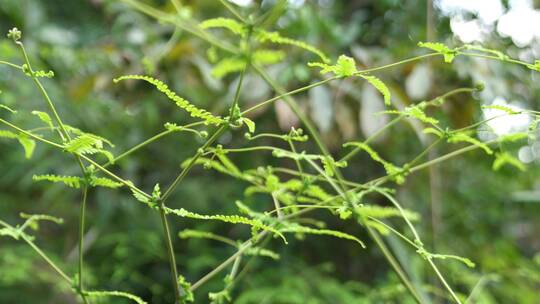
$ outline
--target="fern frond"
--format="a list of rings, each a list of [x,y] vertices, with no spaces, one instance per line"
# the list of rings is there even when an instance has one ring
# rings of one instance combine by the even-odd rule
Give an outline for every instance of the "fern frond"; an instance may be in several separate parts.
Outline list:
[[[482,109],[490,109],[499,110],[505,112],[510,115],[513,115],[521,113],[509,107],[500,105],[484,105],[483,104]]]
[[[253,52],[252,57],[252,61],[255,63],[263,65],[274,64],[280,62],[286,57],[286,53],[284,51],[278,50],[261,49]]]
[[[440,122],[438,120],[427,115],[420,106],[416,105],[407,107],[402,111],[385,111],[384,113],[388,114],[392,114],[405,115],[411,117],[413,117],[425,123],[432,124],[432,125],[436,125]]]
[[[43,214],[33,214],[19,213],[20,217],[24,219],[27,219],[26,223],[41,221],[48,221],[53,222],[57,224],[63,224],[65,221],[61,218],[49,215]]]
[[[526,171],[526,167],[525,166],[521,161],[510,154],[511,153],[505,152],[501,152],[503,153],[496,153],[495,155],[495,159],[492,166],[493,170],[497,171],[502,167],[507,164],[515,167],[521,171]]]
[[[354,59],[345,55],[341,55],[338,59],[335,65],[329,65],[325,63],[315,62],[309,62],[308,65],[310,67],[317,67],[321,68],[320,74],[332,73],[336,76],[343,77],[349,77],[354,75],[357,71],[356,64]]]
[[[186,210],[182,208],[178,209],[165,208],[165,212],[169,214],[173,214],[182,217],[195,219],[208,220],[216,220],[229,223],[236,224],[243,224],[251,226],[257,229],[260,229],[271,232],[276,235],[282,238],[285,243],[287,243],[286,239],[281,232],[276,229],[264,224],[263,222],[257,219],[252,219],[245,217],[237,215],[206,215],[194,213]]]
[[[50,174],[46,174],[44,175],[33,175],[32,179],[34,180],[32,181],[47,181],[55,183],[63,183],[69,187],[79,189],[82,181],[81,177],[75,176],[63,176]]]
[[[290,45],[298,47],[308,51],[315,54],[322,59],[322,61],[326,63],[329,62],[328,58],[322,51],[315,47],[304,42],[281,36],[278,32],[270,32],[259,29],[255,31],[255,38],[262,43],[267,42],[278,44]]]
[[[498,139],[498,141],[502,143],[515,142],[519,141],[523,139],[527,139],[529,136],[530,135],[524,132],[515,132],[517,133],[508,134],[501,136]]]
[[[374,76],[361,74],[357,74],[366,80],[373,86],[383,95],[384,102],[387,106],[391,105],[391,95],[389,90],[387,86],[378,78]]]
[[[90,297],[121,297],[129,299],[137,303],[138,304],[147,304],[147,302],[146,302],[139,297],[135,295],[126,292],[118,291],[84,291],[85,295],[86,295]]]
[[[96,177],[92,176],[89,182],[92,187],[102,187],[115,189],[124,186],[124,184],[119,182],[114,181],[110,179],[103,177]]]
[[[378,219],[383,219],[393,217],[402,217],[402,214],[399,209],[392,207],[384,207],[382,206],[370,205],[365,204],[355,209],[356,212],[362,216],[366,217],[370,217]],[[407,210],[403,210],[405,215],[409,220],[414,221],[419,219],[419,214],[415,212]]]
[[[205,20],[198,25],[203,29],[216,28],[223,28],[228,30],[235,34],[243,37],[246,35],[247,31],[246,27],[242,24],[233,19],[220,17],[218,18],[214,18]]]
[[[366,144],[361,142],[348,142],[343,145],[343,147],[348,147],[352,146],[357,147],[363,150],[370,155],[373,160],[382,164],[386,171],[388,175],[390,175],[392,179],[396,181],[396,183],[401,184],[405,181],[405,176],[407,173],[401,168],[383,159],[379,154]]]
[[[488,146],[477,139],[474,138],[464,132],[460,132],[456,133],[452,133],[448,139],[448,142],[451,143],[467,142],[476,146],[484,150],[489,155],[493,154],[493,152],[489,146]]]
[[[435,51],[439,53],[444,56],[444,61],[447,63],[451,63],[457,54],[457,50],[451,49],[442,43],[424,42],[419,42],[418,45],[420,47],[427,48]]]
[[[18,137],[18,135],[10,131],[4,130],[0,130],[0,138],[13,139],[17,139]]]
[[[27,158],[27,159],[31,158],[35,149],[36,144],[34,140],[29,138],[27,135],[21,133],[21,134],[18,135],[18,139],[19,143],[23,146],[25,153],[25,158]]]
[[[49,113],[38,111],[32,111],[31,113],[34,115],[38,116],[38,118],[48,126],[49,126],[52,131],[54,128],[51,117],[47,114]]]
[[[358,243],[362,248],[366,248],[364,243],[361,240],[354,236],[346,233],[334,230],[324,229],[319,229],[298,225],[300,224],[287,224],[284,228],[280,228],[280,231],[286,233],[298,233],[302,234],[325,235],[332,236],[343,239],[351,240]]]
[[[221,60],[212,67],[211,75],[217,78],[222,78],[228,74],[242,71],[246,67],[246,62],[244,59],[237,57],[228,57]]]
[[[51,70],[47,71],[41,70],[36,70],[38,71],[34,71],[33,74],[34,77],[47,78],[53,78],[55,75],[53,71]]]
[[[225,122],[225,120],[219,116],[215,116],[209,112],[203,109],[199,109],[188,101],[186,99],[182,98],[172,91],[169,88],[165,83],[157,79],[153,78],[149,76],[139,75],[126,75],[114,79],[113,81],[117,83],[124,80],[142,80],[147,82],[151,84],[157,88],[157,90],[163,93],[172,101],[179,107],[183,109],[188,112],[191,116],[195,118],[199,118],[204,120],[205,124],[210,124],[219,125]]]
[[[245,255],[266,257],[270,258],[274,260],[279,260],[281,256],[277,253],[271,250],[260,247],[253,246],[245,250],[244,253]]]

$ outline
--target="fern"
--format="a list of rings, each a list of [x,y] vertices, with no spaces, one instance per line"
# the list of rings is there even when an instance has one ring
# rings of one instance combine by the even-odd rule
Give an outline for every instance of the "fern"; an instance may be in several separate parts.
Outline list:
[[[381,158],[378,153],[371,148],[367,144],[359,142],[351,142],[343,144],[343,147],[348,147],[352,146],[357,147],[363,150],[370,155],[373,160],[382,164],[386,171],[389,176],[399,184],[404,183],[407,172],[401,168]]]
[[[288,233],[310,234],[317,235],[325,235],[332,236],[343,239],[351,240],[359,244],[362,248],[366,248],[364,243],[361,240],[354,236],[343,232],[333,230],[325,229],[319,229],[303,226],[295,223],[293,224],[289,223],[284,227],[279,229],[281,232]]]
[[[495,159],[492,166],[493,170],[497,171],[502,167],[507,164],[512,166],[515,167],[521,171],[525,171],[526,169],[525,165],[520,161],[509,153],[507,152],[503,152],[501,153],[495,153]]]
[[[92,176],[89,182],[91,186],[96,187],[102,187],[115,189],[124,186],[124,184],[119,182],[116,182],[110,179],[102,177],[96,177]]]
[[[277,253],[271,250],[255,246],[249,248],[244,251],[244,254],[250,256],[254,256],[267,257],[274,260],[279,260],[281,256]]]
[[[64,149],[69,152],[81,155],[86,154],[103,154],[112,164],[114,161],[114,157],[110,151],[103,149],[103,138],[87,133],[83,133],[83,134],[73,139],[65,144]]]
[[[32,179],[34,180],[32,181],[47,181],[55,183],[62,183],[69,187],[79,189],[83,180],[79,177],[75,176],[64,176],[48,174],[44,174],[46,175],[33,175]]]
[[[54,72],[50,70],[49,71],[37,70],[39,71],[34,71],[33,74],[34,77],[47,78],[53,78],[55,76]]]
[[[451,143],[467,142],[476,146],[484,150],[489,155],[493,154],[493,152],[489,146],[488,146],[477,139],[474,138],[464,132],[459,132],[455,133],[451,133],[448,139],[448,142]]]
[[[389,114],[393,114],[404,115],[409,117],[413,117],[425,123],[432,124],[432,125],[436,125],[440,122],[438,120],[427,115],[424,111],[420,105],[416,105],[407,107],[402,111],[390,110],[392,111],[385,111],[381,113]]]
[[[85,291],[84,294],[90,297],[121,297],[129,299],[139,304],[148,304],[139,297],[129,293],[120,291]]]
[[[52,120],[49,115],[45,112],[37,111],[32,111],[31,113],[34,115],[38,116],[38,118],[48,126],[49,126],[52,131],[54,128],[54,124],[53,126]]]
[[[220,18],[214,18],[205,20],[198,25],[203,29],[216,28],[223,28],[228,30],[235,34],[243,37],[247,34],[247,30],[245,26],[235,20],[228,18],[218,17]]]
[[[329,62],[328,57],[320,50],[315,47],[308,44],[304,42],[281,36],[278,32],[270,32],[258,29],[255,32],[255,39],[263,43],[268,42],[279,44],[290,45],[298,47],[308,51],[315,54],[325,63]]]
[[[389,90],[387,86],[378,78],[374,76],[360,74],[357,76],[359,76],[365,79],[373,86],[382,94],[384,99],[384,103],[389,106],[390,104],[391,106],[391,95]]]
[[[17,139],[18,137],[18,135],[10,131],[4,130],[0,130],[0,138],[11,139]]]
[[[500,105],[486,105],[482,106],[482,109],[490,109],[499,110],[504,112],[510,115],[520,114],[520,112],[513,109],[512,108]]]
[[[444,61],[447,63],[451,63],[457,54],[457,50],[451,49],[445,45],[441,43],[425,42],[419,42],[418,45],[420,47],[427,48],[435,51],[439,53],[444,56]]]
[[[252,57],[252,61],[255,63],[263,65],[273,64],[281,62],[286,56],[286,54],[284,51],[278,50],[261,49],[253,52]]]
[[[221,78],[231,73],[242,71],[246,67],[246,62],[244,59],[237,57],[228,57],[219,61],[213,68],[211,72],[212,76],[217,78]]]
[[[349,77],[354,75],[358,72],[356,66],[355,60],[352,58],[345,55],[341,55],[338,59],[335,65],[330,65],[325,63],[317,62],[309,62],[308,65],[310,67],[317,67],[321,68],[320,74],[332,73],[336,76],[341,77]]]
[[[27,158],[27,159],[31,158],[35,149],[36,144],[34,140],[29,138],[27,135],[20,133],[17,138],[19,142],[23,147],[25,152],[25,158]]]
[[[216,220],[229,223],[236,224],[243,224],[251,226],[256,229],[260,229],[271,232],[276,235],[282,238],[285,243],[287,243],[286,239],[281,232],[263,223],[257,219],[251,219],[237,215],[206,215],[194,213],[186,210],[182,208],[178,209],[165,208],[166,214],[173,214],[182,217],[195,219],[208,220]]]
[[[373,205],[363,205],[355,208],[355,212],[360,215],[364,217],[370,217],[378,219],[383,219],[393,217],[403,217],[399,209],[392,207],[385,207]],[[418,220],[420,216],[418,213],[407,210],[404,210],[405,215],[409,220],[413,221]]]
[[[175,93],[169,89],[167,85],[161,81],[156,79],[149,76],[137,75],[126,75],[112,80],[116,83],[125,80],[133,79],[134,80],[142,80],[147,82],[155,86],[157,90],[165,94],[171,101],[175,102],[177,106],[183,109],[189,113],[193,117],[202,119],[207,124],[219,125],[225,122],[221,117],[215,116],[206,110],[197,108],[188,101],[180,97]]]

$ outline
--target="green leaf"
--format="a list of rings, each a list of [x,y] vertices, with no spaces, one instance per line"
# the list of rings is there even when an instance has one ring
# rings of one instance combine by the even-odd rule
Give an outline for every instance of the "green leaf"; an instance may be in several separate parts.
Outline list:
[[[343,239],[351,240],[359,244],[362,248],[366,248],[364,243],[361,240],[354,236],[340,231],[325,229],[318,229],[299,225],[295,223],[291,225],[289,222],[285,227],[280,229],[281,232],[288,233],[312,234],[315,235],[327,235],[332,236]]]
[[[86,291],[83,293],[89,297],[121,297],[129,299],[137,303],[138,304],[147,304],[147,302],[146,302],[139,297],[135,295],[126,292],[118,291]]]
[[[229,223],[236,224],[244,224],[254,227],[252,228],[260,229],[271,232],[276,235],[282,238],[285,243],[287,243],[286,239],[281,232],[265,224],[261,221],[257,219],[249,219],[249,218],[237,215],[205,215],[191,212],[184,209],[185,208],[177,209],[165,208],[166,214],[173,214],[182,217],[195,219],[206,220],[216,220]]]
[[[499,110],[505,112],[510,115],[520,114],[520,112],[513,109],[512,108],[500,105],[484,105],[483,104],[482,109],[490,109]]]
[[[46,112],[36,111],[34,111],[30,112],[34,115],[38,116],[38,118],[48,126],[49,126],[51,130],[54,130],[54,126],[50,117]]]
[[[356,64],[354,59],[345,55],[341,55],[338,59],[335,65],[329,65],[325,63],[315,62],[309,62],[308,65],[310,67],[317,67],[321,68],[320,74],[332,73],[336,76],[343,77],[349,77],[355,75],[358,71],[357,72]]]
[[[387,86],[378,78],[374,76],[360,74],[358,75],[366,80],[373,86],[382,94],[384,99],[384,103],[389,106],[390,104],[391,106],[391,95],[389,90]]]
[[[448,142],[451,143],[467,142],[472,144],[484,150],[489,155],[493,154],[493,152],[489,146],[488,146],[477,139],[474,138],[470,136],[464,132],[459,132],[457,133],[451,133],[448,139]]]
[[[525,166],[521,161],[510,154],[511,153],[505,152],[501,152],[503,153],[495,153],[495,159],[492,166],[493,170],[497,171],[502,167],[505,165],[509,165],[514,167],[520,170],[521,171],[526,171],[526,167]]]
[[[269,42],[277,44],[282,44],[295,46],[303,49],[315,54],[322,59],[323,62],[329,62],[328,58],[322,51],[315,47],[304,42],[281,36],[278,32],[270,32],[258,29],[255,32],[255,39],[263,43],[265,42]]]
[[[80,187],[82,180],[80,177],[76,176],[63,176],[50,174],[46,174],[44,175],[33,175],[32,179],[34,180],[32,181],[48,181],[56,183],[60,182],[63,183],[69,187],[76,188],[76,189],[80,188]]]
[[[237,35],[241,36],[245,36],[247,32],[245,26],[235,20],[228,18],[218,17],[220,18],[214,18],[205,20],[198,25],[203,29],[216,28],[223,28],[228,30]]]
[[[256,128],[256,126],[254,122],[250,119],[243,117],[242,118],[243,123],[245,123],[250,133],[254,133]]]
[[[257,64],[265,65],[278,63],[282,61],[286,57],[286,53],[284,51],[278,50],[274,50],[262,49],[254,52],[253,51],[252,58],[253,62]]]
[[[124,184],[119,182],[114,181],[110,179],[102,177],[96,177],[92,176],[90,179],[90,185],[94,187],[102,187],[115,189],[124,186]]]
[[[147,82],[155,86],[157,90],[161,92],[167,96],[171,101],[175,102],[177,106],[183,109],[189,113],[193,117],[202,119],[207,124],[219,125],[225,122],[221,117],[215,116],[209,112],[203,109],[199,109],[188,101],[183,98],[179,97],[177,94],[170,90],[168,86],[160,80],[153,78],[149,76],[139,75],[126,75],[112,80],[116,83],[120,82],[120,81],[132,79],[137,80],[142,80]]]
[[[237,57],[228,57],[219,61],[213,68],[211,72],[212,76],[217,78],[221,78],[231,73],[238,72],[242,71],[246,66],[246,62],[244,59]]]
[[[435,51],[443,55],[444,57],[444,61],[447,63],[451,63],[457,54],[457,51],[449,48],[445,45],[441,43],[425,42],[419,42],[418,45],[420,47],[427,48]]]
[[[390,177],[399,184],[404,183],[407,172],[401,168],[383,159],[379,155],[379,154],[366,144],[361,142],[348,142],[343,145],[343,147],[348,147],[352,146],[357,147],[363,150],[370,155],[370,156],[374,161],[378,162],[384,166],[385,170]]]
[[[18,139],[19,143],[23,146],[25,153],[25,157],[28,159],[32,157],[36,144],[34,140],[30,138],[23,134],[19,134]]]

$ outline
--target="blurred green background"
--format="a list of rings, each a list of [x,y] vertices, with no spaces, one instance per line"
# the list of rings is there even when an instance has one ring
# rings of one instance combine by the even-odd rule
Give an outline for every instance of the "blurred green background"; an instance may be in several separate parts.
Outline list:
[[[66,123],[113,140],[116,155],[162,131],[164,122],[186,123],[188,117],[149,86],[134,82],[113,84],[112,78],[126,74],[150,74],[168,83],[178,94],[215,113],[223,113],[232,100],[237,74],[218,79],[210,75],[209,45],[196,37],[144,15],[121,1],[95,0],[0,0],[0,34],[15,26],[22,30],[25,44],[36,68],[55,71],[56,77],[43,81]],[[538,303],[540,283],[540,195],[540,143],[531,141],[506,147],[528,165],[525,173],[510,167],[492,172],[492,159],[478,150],[409,177],[397,194],[405,206],[422,214],[416,227],[436,252],[456,254],[472,259],[478,265],[473,270],[453,261],[438,263],[458,292],[467,295],[475,288],[475,303]],[[520,29],[512,15],[524,10],[540,23],[540,1],[435,1],[431,11],[424,0],[304,1],[289,1],[288,9],[272,27],[283,34],[312,43],[336,59],[341,53],[354,57],[361,67],[375,67],[426,52],[416,47],[417,41],[436,40],[452,45],[476,41],[528,62],[540,57],[540,35],[532,24]],[[248,274],[233,291],[234,303],[413,303],[376,247],[369,243],[365,251],[353,243],[334,238],[309,236],[285,246],[275,239],[267,245],[281,255],[280,261],[257,259]],[[172,303],[168,262],[159,217],[134,200],[128,190],[95,189],[89,198],[85,255],[88,289],[131,291],[151,303]],[[490,116],[479,105],[496,103],[538,110],[540,93],[539,76],[524,68],[481,59],[459,58],[450,66],[438,58],[401,65],[377,74],[390,87],[398,107],[438,96],[453,89],[484,82],[486,90],[473,96],[462,94],[451,97],[440,111],[431,113],[451,128],[463,127]],[[14,141],[0,140],[0,219],[14,225],[20,222],[19,213],[46,213],[65,218],[64,225],[43,224],[35,235],[37,244],[72,274],[76,273],[78,220],[80,191],[46,183],[34,183],[31,175],[50,173],[75,176],[80,168],[67,156],[39,143],[32,158],[26,161],[22,147]],[[384,110],[382,96],[360,80],[344,80],[297,95],[303,110],[311,116],[333,153],[340,156],[342,142],[368,137],[389,118],[375,113]],[[27,244],[0,237],[0,303],[75,303],[79,301]],[[150,192],[155,183],[166,185],[178,174],[181,162],[195,152],[203,140],[186,132],[164,137],[113,166],[114,171]],[[232,238],[247,239],[250,230],[245,227],[175,218],[171,221],[179,270],[192,283],[234,253],[234,248],[207,240],[180,240],[176,232],[187,228],[218,232]],[[235,200],[242,199],[246,184],[197,166],[170,198],[169,206],[211,214],[232,214]],[[47,109],[35,86],[17,71],[0,64],[0,101],[22,112],[8,119],[29,129],[41,125],[29,111]],[[406,122],[394,127],[372,146],[386,158],[400,165],[423,150],[425,140],[412,123]],[[270,74],[289,91],[322,78],[305,64],[314,57],[290,47],[285,61],[267,68]],[[448,301],[435,282],[435,276],[419,256],[396,239],[390,238],[391,247],[415,281],[424,283],[428,297],[440,303]],[[278,102],[253,114],[259,132],[285,132],[300,123],[283,103]],[[232,17],[218,1],[182,1],[184,16],[198,21],[219,16]],[[385,173],[363,153],[353,159],[343,173],[350,179],[361,182]],[[254,104],[273,96],[271,88],[254,73],[249,73],[240,105]],[[288,167],[295,165],[265,153],[231,156],[243,170],[269,164]],[[327,222],[329,228],[345,231],[366,240],[367,234],[354,220],[341,221],[322,212],[314,212],[313,218]],[[528,122],[523,119],[497,120],[491,125],[499,135],[525,128]],[[9,39],[0,39],[0,60],[23,63],[18,51]],[[221,290],[224,273],[196,291],[197,303],[208,303],[206,292]],[[244,1],[243,13],[259,15],[270,9],[274,1]],[[244,145],[242,133],[226,133],[219,142],[230,147]],[[144,1],[171,14],[175,9],[168,1]],[[272,204],[268,197],[253,197],[246,202],[260,207]],[[440,146],[431,157],[447,153],[457,147]],[[512,33],[504,24],[510,23],[519,29]],[[108,299],[102,303],[128,303],[117,299]],[[305,145],[302,149],[316,151],[315,146]]]

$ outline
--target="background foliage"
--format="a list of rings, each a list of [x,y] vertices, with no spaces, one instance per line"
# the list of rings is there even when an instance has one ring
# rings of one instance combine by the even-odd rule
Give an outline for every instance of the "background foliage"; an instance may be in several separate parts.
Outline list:
[[[0,4],[0,33],[5,33],[14,26],[24,30],[26,44],[36,67],[55,71],[56,78],[43,80],[68,123],[115,140],[115,152],[121,152],[162,131],[164,121],[182,123],[187,117],[149,86],[133,82],[114,85],[111,79],[126,74],[151,74],[165,81],[177,92],[214,113],[223,112],[231,102],[238,78],[235,74],[219,79],[210,75],[209,47],[204,41],[140,13],[121,1],[93,0],[60,1],[2,0]],[[452,261],[441,266],[456,289],[467,296],[474,287],[478,303],[535,303],[540,282],[540,228],[538,143],[528,145],[533,157],[525,173],[508,166],[493,174],[492,159],[476,151],[410,177],[397,193],[402,202],[422,216],[416,226],[435,249],[471,258],[478,265],[473,270]],[[267,246],[280,254],[281,260],[256,259],[245,279],[233,290],[234,303],[358,303],[405,302],[411,300],[374,245],[362,250],[354,243],[332,238],[307,236],[283,246],[276,239]],[[449,28],[449,19],[436,8],[433,20],[426,20],[426,1],[384,1],[293,1],[274,27],[282,33],[316,45],[334,58],[343,53],[353,56],[362,67],[377,66],[422,53],[415,42],[427,40],[428,28],[438,40],[454,46],[460,44]],[[86,253],[87,285],[104,289],[132,291],[152,303],[172,303],[166,254],[159,219],[134,202],[130,192],[98,189],[90,197],[87,215]],[[498,96],[531,109],[538,109],[538,77],[523,68],[480,59],[458,58],[452,66],[437,60],[406,64],[379,74],[402,106],[482,81],[487,89],[479,94],[453,96],[436,117],[457,129],[483,118],[479,104],[489,104]],[[17,223],[19,212],[53,214],[66,219],[63,226],[42,224],[35,241],[71,273],[76,273],[77,243],[77,221],[81,192],[56,185],[32,182],[32,175],[50,172],[68,175],[79,172],[75,163],[48,147],[39,144],[30,162],[26,160],[21,146],[0,141],[0,216],[7,222]],[[298,96],[304,111],[310,115],[335,153],[343,141],[368,137],[389,117],[374,114],[384,109],[378,92],[358,80],[346,80],[314,89]],[[76,299],[28,246],[0,237],[0,303],[76,303]],[[204,141],[196,136],[182,134],[165,137],[119,162],[117,172],[149,191],[157,183],[167,183],[177,175],[181,161],[192,155]],[[170,198],[171,207],[215,214],[230,214],[235,201],[242,196],[246,184],[197,167]],[[234,238],[250,233],[243,227],[187,220],[171,221],[179,267],[188,281],[195,281],[233,253],[233,248],[207,240],[181,240],[175,233],[186,228],[220,232]],[[402,164],[422,151],[425,140],[410,123],[402,123],[373,144],[385,159]],[[33,86],[9,68],[0,65],[1,103],[23,110],[43,109],[43,101]],[[305,52],[291,50],[280,64],[269,67],[270,74],[289,90],[306,85],[322,76],[305,64],[314,58]],[[299,122],[282,102],[262,109],[250,117],[261,131],[285,132]],[[419,282],[436,282],[434,277],[417,255],[392,238],[390,242],[407,271]],[[186,1],[183,13],[198,20],[229,15],[218,1]],[[353,180],[365,181],[385,173],[364,154],[352,160],[344,173]],[[249,74],[241,101],[251,105],[271,97],[273,92],[258,76]],[[291,163],[261,152],[248,157],[232,156],[241,169],[271,164],[291,167]],[[340,221],[319,212],[313,218],[326,221],[330,227],[367,239],[355,221]],[[485,44],[519,58],[526,50],[513,45],[511,40],[491,33]],[[9,40],[0,40],[0,59],[21,62],[16,49]],[[198,303],[206,303],[206,292],[221,290],[222,282],[219,276],[197,291]],[[219,143],[232,146],[245,140],[228,132]],[[254,12],[269,9],[273,1],[263,1],[243,10]],[[174,9],[168,1],[145,2],[171,13]],[[14,121],[24,125],[39,124],[30,116],[18,115]],[[254,197],[250,203],[261,206],[272,203],[266,198]],[[445,154],[453,148],[443,147],[433,153]],[[510,147],[515,155],[524,147]],[[530,51],[538,57],[538,48],[530,47]]]

